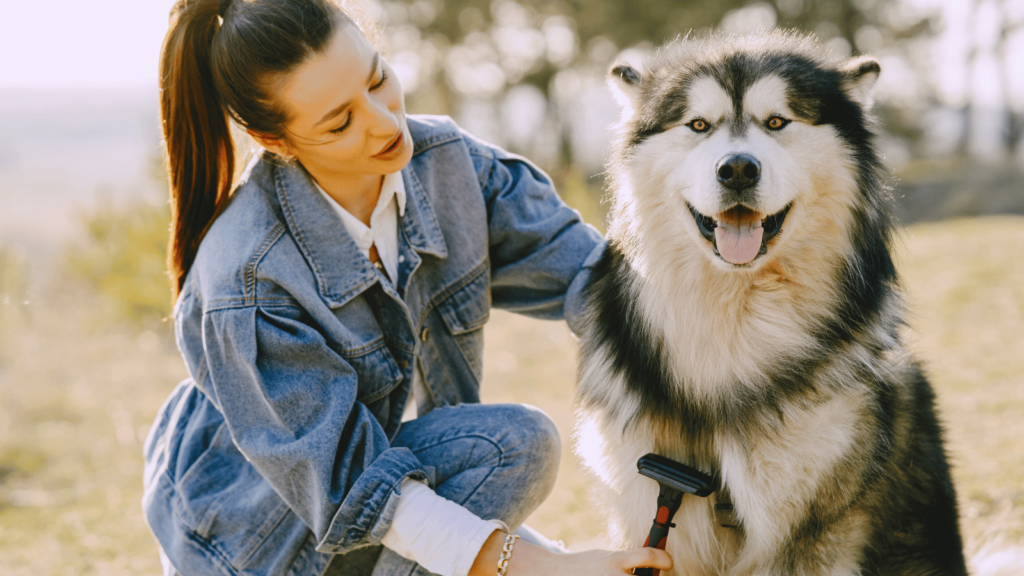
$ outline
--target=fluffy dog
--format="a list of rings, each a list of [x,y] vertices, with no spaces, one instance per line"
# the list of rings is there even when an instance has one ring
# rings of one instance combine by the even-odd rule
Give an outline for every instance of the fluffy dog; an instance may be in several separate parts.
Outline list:
[[[599,480],[600,501],[607,505],[613,531],[623,545],[642,545],[654,515],[658,484],[637,474],[636,459],[650,451],[698,468],[716,477],[718,490],[710,498],[685,497],[667,544],[678,575],[966,575],[955,497],[929,382],[901,343],[902,304],[892,256],[890,205],[869,113],[880,64],[869,58],[830,62],[814,40],[790,33],[677,41],[650,58],[641,69],[618,63],[609,75],[624,109],[610,167],[613,204],[609,233],[611,244],[591,276],[578,391],[577,451]]]

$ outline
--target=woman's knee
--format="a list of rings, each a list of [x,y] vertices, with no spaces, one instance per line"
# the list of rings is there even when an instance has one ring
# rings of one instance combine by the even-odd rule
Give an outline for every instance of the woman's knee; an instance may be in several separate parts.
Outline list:
[[[411,421],[409,428],[401,433],[399,440],[414,451],[423,463],[434,468],[437,493],[463,505],[482,518],[499,518],[515,528],[547,498],[553,488],[561,454],[561,442],[557,427],[548,415],[536,408],[517,404],[466,404],[436,410],[417,421]]]
[[[528,405],[511,404],[505,406],[506,410],[503,440],[501,448],[503,454],[524,468],[531,484],[546,496],[553,487],[561,456],[561,439],[557,426],[548,414],[538,408]]]

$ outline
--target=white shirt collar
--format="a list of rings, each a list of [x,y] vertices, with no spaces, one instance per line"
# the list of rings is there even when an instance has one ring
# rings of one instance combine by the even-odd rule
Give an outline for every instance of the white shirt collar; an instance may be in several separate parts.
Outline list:
[[[313,180],[316,188],[328,201],[342,221],[357,247],[364,256],[369,257],[369,248],[376,243],[381,259],[390,277],[397,278],[398,219],[404,216],[407,196],[401,172],[395,172],[384,176],[378,201],[371,215],[369,227],[350,213],[325,192],[321,186]]]
[[[382,185],[382,194],[393,194],[397,202],[398,208],[398,213],[400,217],[404,217],[406,202],[406,191],[403,178],[401,172],[395,172],[385,176]],[[386,190],[392,190],[387,193]]]

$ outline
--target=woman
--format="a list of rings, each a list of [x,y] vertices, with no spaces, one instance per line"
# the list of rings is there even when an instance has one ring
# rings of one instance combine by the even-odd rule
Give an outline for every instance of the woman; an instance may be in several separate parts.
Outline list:
[[[168,574],[282,574],[469,575],[622,574],[637,566],[671,567],[667,554],[650,550],[565,554],[531,530],[508,535],[546,497],[553,483],[559,452],[558,434],[547,415],[521,405],[478,405],[483,325],[491,303],[543,318],[573,317],[585,274],[584,262],[601,251],[601,238],[556,197],[547,178],[529,163],[464,134],[446,118],[406,118],[401,89],[391,70],[348,16],[328,0],[182,0],[175,6],[162,57],[162,117],[170,170],[174,217],[169,260],[177,301],[174,313],[177,340],[191,376],[168,398],[147,441],[144,508]],[[227,113],[265,148],[231,195],[234,151]],[[414,404],[420,417],[402,422],[407,403]]]

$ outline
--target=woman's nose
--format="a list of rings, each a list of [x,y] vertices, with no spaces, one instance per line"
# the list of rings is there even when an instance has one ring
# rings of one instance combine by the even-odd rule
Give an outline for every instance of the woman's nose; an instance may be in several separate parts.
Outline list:
[[[373,120],[371,131],[372,135],[391,138],[395,134],[401,126],[398,110],[395,106],[392,106],[391,99],[383,95],[380,96],[372,95],[368,100],[368,108]]]

